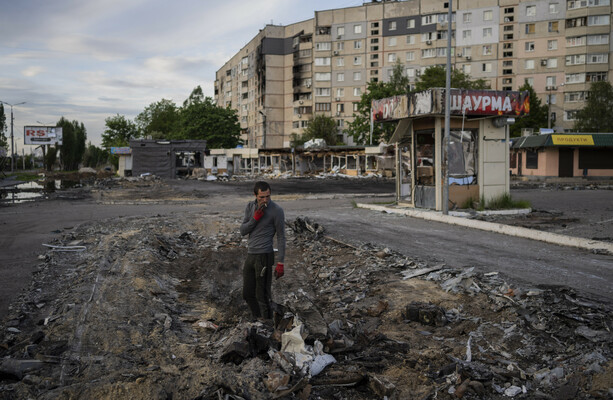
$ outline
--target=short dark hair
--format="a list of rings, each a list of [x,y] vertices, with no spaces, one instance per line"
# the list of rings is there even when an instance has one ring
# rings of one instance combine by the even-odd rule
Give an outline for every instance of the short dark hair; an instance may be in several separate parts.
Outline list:
[[[259,190],[260,191],[264,192],[268,190],[271,190],[270,186],[267,182],[263,181],[257,181],[254,186],[254,194],[257,195],[258,195]]]

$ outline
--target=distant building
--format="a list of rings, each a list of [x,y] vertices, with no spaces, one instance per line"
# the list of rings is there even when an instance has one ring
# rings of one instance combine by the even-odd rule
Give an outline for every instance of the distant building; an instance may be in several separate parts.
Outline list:
[[[155,175],[164,178],[172,179],[183,176],[188,176],[194,168],[203,168],[203,162],[205,154],[207,151],[205,140],[130,140],[129,144],[131,151],[132,159],[131,164],[133,169],[128,174],[135,176],[139,176],[145,174]]]
[[[311,116],[318,114],[328,115],[335,119],[341,137],[370,81],[388,81],[395,62],[401,62],[412,85],[427,66],[446,64],[447,14],[446,1],[410,0],[371,2],[360,6],[314,12],[313,18],[285,26],[267,25],[216,72],[215,99],[219,105],[232,107],[238,112],[245,148],[274,148],[289,147],[291,133],[301,134]],[[556,0],[542,1],[498,0],[456,0],[452,2],[453,12],[452,64],[475,78],[483,78],[495,90],[517,90],[526,82],[530,82],[544,104],[549,104],[551,125],[557,133],[571,130],[577,110],[582,109],[591,82],[610,79],[611,0]],[[343,136],[345,143],[352,144],[351,138]]]

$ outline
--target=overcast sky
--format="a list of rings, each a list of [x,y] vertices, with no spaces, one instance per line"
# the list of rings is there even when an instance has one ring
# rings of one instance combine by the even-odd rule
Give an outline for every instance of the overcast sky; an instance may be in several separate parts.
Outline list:
[[[31,146],[23,146],[23,125],[54,124],[62,117],[85,123],[89,141],[100,147],[105,118],[120,114],[132,119],[148,105],[165,97],[180,106],[198,84],[207,96],[213,97],[215,73],[228,59],[245,45],[267,24],[286,25],[312,18],[314,11],[362,5],[362,0],[267,0],[263,1],[241,0],[210,1],[203,0],[0,0],[0,100],[13,104],[27,102],[14,108],[14,133],[17,151],[29,153]],[[9,127],[8,139],[10,144],[10,107],[5,105]]]

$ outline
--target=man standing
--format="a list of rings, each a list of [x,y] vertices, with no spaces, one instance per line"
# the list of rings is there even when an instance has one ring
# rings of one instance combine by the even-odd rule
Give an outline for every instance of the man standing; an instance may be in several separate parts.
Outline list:
[[[255,200],[248,203],[245,210],[245,215],[240,230],[241,236],[248,235],[248,255],[245,261],[243,271],[243,297],[249,307],[254,318],[272,319],[271,302],[271,288],[274,262],[273,237],[277,235],[278,261],[274,273],[277,279],[284,275],[284,258],[286,245],[283,209],[271,200],[271,188],[267,182],[257,181],[254,187]]]

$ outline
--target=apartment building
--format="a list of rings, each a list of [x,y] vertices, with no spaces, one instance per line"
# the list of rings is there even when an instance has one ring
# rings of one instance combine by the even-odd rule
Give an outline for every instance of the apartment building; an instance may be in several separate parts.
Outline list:
[[[313,18],[285,26],[268,25],[216,72],[215,97],[217,104],[237,109],[246,147],[255,148],[281,148],[289,146],[292,134],[300,134],[314,115],[322,114],[334,118],[344,143],[353,144],[352,140],[343,134],[369,81],[388,81],[395,64],[401,62],[412,85],[427,67],[446,64],[448,19],[447,0],[407,0],[365,3],[361,6],[313,12]],[[471,76],[486,80],[493,90],[516,90],[528,81],[550,111],[549,125],[557,131],[570,131],[577,111],[584,106],[590,82],[608,80],[611,72],[611,0],[452,0],[452,64]]]

